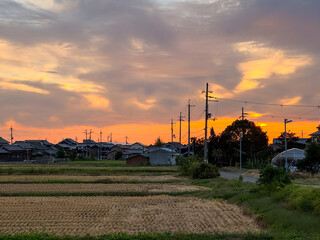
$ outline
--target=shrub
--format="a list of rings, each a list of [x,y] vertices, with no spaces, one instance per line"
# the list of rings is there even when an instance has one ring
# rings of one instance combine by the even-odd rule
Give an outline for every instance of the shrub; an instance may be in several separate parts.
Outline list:
[[[190,176],[191,174],[191,167],[192,163],[196,162],[200,162],[204,161],[197,156],[192,155],[188,157],[177,157],[176,160],[176,165],[178,165],[179,169],[181,175],[186,176]]]
[[[115,160],[119,160],[123,157],[123,153],[120,151],[118,151],[115,155]]]
[[[278,201],[286,202],[288,207],[292,209],[299,209],[299,210],[312,212],[315,215],[320,215],[320,189],[316,188],[306,187],[302,187],[291,185],[285,187],[279,191],[272,193],[272,197]]]
[[[315,174],[319,172],[320,170],[320,145],[319,145],[316,143],[311,143],[308,147],[306,151],[306,157],[303,159],[298,161],[297,166],[300,171],[305,171],[310,172],[313,174]]]
[[[203,179],[216,178],[216,177],[220,176],[220,174],[218,168],[215,166],[214,165],[203,162],[193,162],[191,165],[191,174],[192,178],[197,179]]]
[[[270,191],[273,191],[285,186],[286,185],[291,183],[291,179],[290,175],[286,172],[284,168],[276,168],[270,165],[268,165],[268,166],[261,170],[260,172],[260,176],[257,182],[260,186],[265,188]]]
[[[65,158],[66,157],[66,153],[65,153],[64,149],[61,148],[57,151],[56,156],[58,158]]]

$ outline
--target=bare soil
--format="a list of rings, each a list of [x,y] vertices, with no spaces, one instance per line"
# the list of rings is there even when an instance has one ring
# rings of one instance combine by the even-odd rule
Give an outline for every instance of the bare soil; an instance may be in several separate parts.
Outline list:
[[[94,197],[0,197],[0,232],[4,234],[11,234],[35,232],[46,232],[50,234],[61,235],[100,235],[110,233],[125,233],[129,234],[146,233],[162,233],[166,232],[175,233],[179,232],[188,233],[233,233],[260,232],[259,228],[253,219],[244,215],[238,206],[215,200],[204,200],[195,198],[181,197],[162,196],[134,197],[106,197],[102,196]]]

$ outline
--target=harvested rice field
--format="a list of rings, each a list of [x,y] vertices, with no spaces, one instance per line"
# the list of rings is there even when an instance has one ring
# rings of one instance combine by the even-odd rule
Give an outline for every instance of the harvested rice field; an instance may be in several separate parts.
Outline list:
[[[253,219],[243,214],[241,210],[238,206],[215,200],[206,200],[190,197],[176,197],[161,195],[159,196],[135,197],[107,197],[103,196],[91,197],[0,197],[0,232],[3,234],[11,234],[35,232],[46,232],[50,234],[61,235],[100,235],[108,233],[125,233],[129,234],[146,233],[162,233],[166,232],[175,233],[179,232],[188,233],[244,233],[249,232],[256,233],[261,231]]]
[[[65,175],[0,175],[0,183],[7,182],[34,182],[57,181],[81,181],[85,182],[106,181],[121,181],[125,182],[132,181],[147,181],[151,182],[170,181],[176,181],[186,179],[184,178],[178,177],[171,175],[149,176],[144,176],[142,175],[138,176],[134,175],[132,176],[128,175],[100,176],[95,176]]]
[[[144,184],[93,184],[74,183],[70,184],[66,183],[64,184],[0,184],[0,193],[80,193],[86,193],[119,192],[152,192],[165,193],[180,192],[191,191],[208,190],[208,188],[198,186],[182,184],[154,184],[150,183]]]

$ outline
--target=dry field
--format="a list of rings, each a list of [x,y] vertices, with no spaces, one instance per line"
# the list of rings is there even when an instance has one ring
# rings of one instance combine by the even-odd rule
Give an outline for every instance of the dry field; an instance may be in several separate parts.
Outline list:
[[[50,234],[61,235],[99,235],[109,233],[126,233],[130,234],[143,233],[158,233],[169,232],[174,233],[178,232],[189,233],[233,233],[260,232],[259,227],[255,224],[254,220],[244,215],[239,207],[221,201],[203,200],[195,198],[162,196],[134,197],[106,197],[102,196],[96,197],[0,197],[0,232],[4,234],[12,234],[34,232],[46,232]]]
[[[204,190],[208,190],[208,188],[199,186],[180,184],[154,184],[150,183],[144,184],[104,184],[78,183],[72,184],[66,183],[64,184],[0,184],[0,193],[41,193],[45,192],[52,193],[77,193],[108,192],[158,192],[162,193],[177,192],[193,191]]]
[[[170,175],[152,176],[124,176],[117,175],[111,176],[91,176],[69,175],[0,175],[0,182],[32,182],[55,181],[55,180],[62,181],[83,181],[87,182],[102,181],[127,181],[125,182],[132,181],[147,181],[151,182],[153,181],[157,182],[162,181],[171,181],[180,180],[185,178],[178,177]]]

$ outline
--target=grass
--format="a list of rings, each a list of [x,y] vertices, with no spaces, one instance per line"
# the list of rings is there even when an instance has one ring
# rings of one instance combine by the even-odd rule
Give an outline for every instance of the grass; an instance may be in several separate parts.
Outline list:
[[[60,174],[78,174],[97,175],[120,174],[125,175],[129,175],[145,173],[149,175],[156,174],[156,175],[177,173],[178,168],[174,166],[162,166],[156,167],[152,166],[136,167],[129,167],[125,166],[121,167],[102,167],[104,166],[96,167],[85,167],[67,166],[69,167],[63,166],[51,166],[53,165],[45,166],[36,166],[32,165],[28,166],[24,165],[20,166],[16,166],[10,167],[6,166],[0,168],[0,174],[7,175],[17,174],[28,175],[55,174],[59,175]]]
[[[124,160],[103,160],[99,161],[96,160],[92,161],[72,161],[61,163],[57,163],[60,165],[66,165],[75,166],[73,165],[82,166],[105,166],[103,167],[110,166],[124,166],[126,165],[126,161]]]
[[[149,183],[156,184],[168,184],[181,183],[186,181],[180,180],[161,180],[157,181],[151,180],[128,180],[124,179],[122,180],[102,179],[94,180],[90,181],[86,180],[66,179],[49,179],[51,180],[27,181],[0,181],[0,184],[49,184],[53,184],[57,183],[60,184],[81,183],[86,183],[90,184],[94,183],[115,184],[125,183],[130,184],[145,184]]]
[[[201,186],[209,187],[213,190],[208,191],[183,193],[172,193],[169,195],[182,196],[192,196],[201,198],[212,199],[220,198],[239,205],[250,212],[252,212],[268,226],[268,232],[276,239],[320,239],[320,217],[311,215],[310,213],[299,210],[292,210],[285,203],[279,202],[272,198],[256,191],[254,191],[256,185],[252,183],[242,183],[237,180],[229,180],[218,178],[220,179],[204,180],[194,180],[193,184]]]
[[[99,236],[55,236],[49,235],[45,233],[41,234],[34,234],[29,234],[5,235],[0,235],[0,240],[219,240],[265,240],[269,240],[274,239],[269,235],[264,233],[260,234],[167,234],[169,233],[161,234],[139,234],[135,235],[119,234],[111,234]]]

